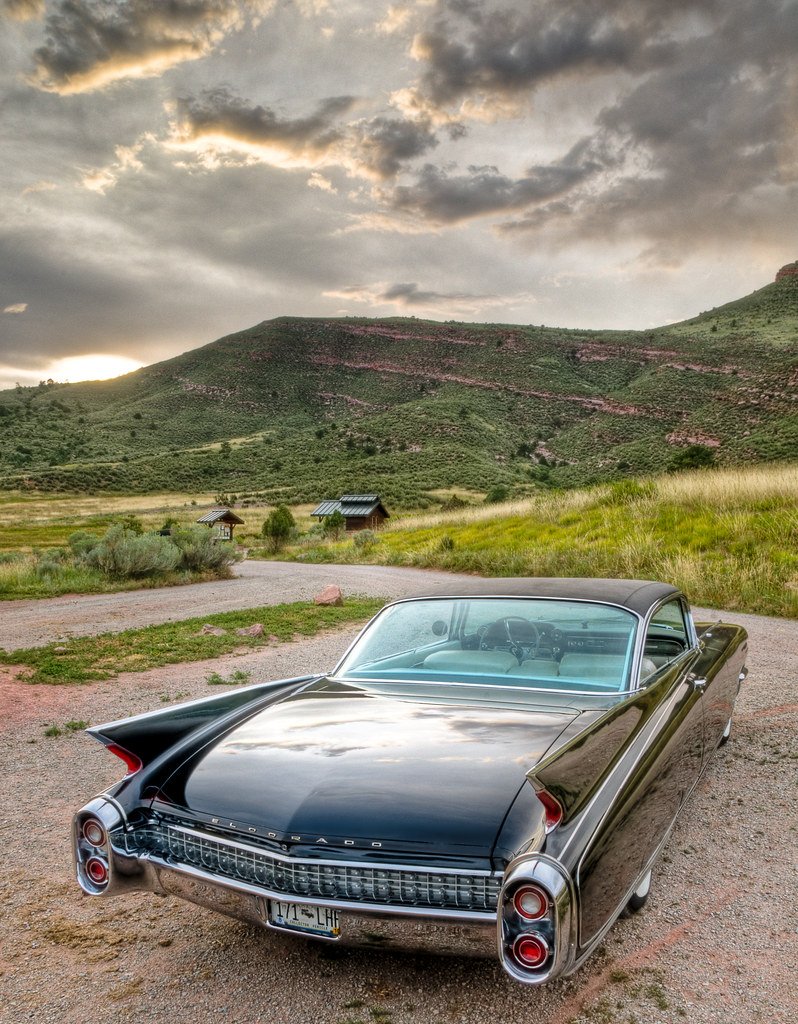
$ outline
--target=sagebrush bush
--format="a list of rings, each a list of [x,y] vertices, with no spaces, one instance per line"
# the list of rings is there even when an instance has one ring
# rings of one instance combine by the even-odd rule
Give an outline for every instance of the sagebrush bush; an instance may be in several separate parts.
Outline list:
[[[67,542],[73,554],[77,558],[85,558],[92,549],[99,543],[99,539],[96,535],[83,530],[79,530],[70,535]]]
[[[173,527],[169,540],[179,553],[178,568],[193,572],[222,572],[242,557],[233,543],[218,541],[210,530],[201,526],[190,527]]]
[[[44,557],[37,562],[35,568],[35,574],[38,579],[48,579],[60,575],[62,571],[62,565],[58,560]]]
[[[117,578],[135,578],[163,574],[173,571],[181,561],[181,551],[170,539],[151,534],[139,535],[119,524],[110,527],[98,544],[87,553],[86,561],[107,575]]]

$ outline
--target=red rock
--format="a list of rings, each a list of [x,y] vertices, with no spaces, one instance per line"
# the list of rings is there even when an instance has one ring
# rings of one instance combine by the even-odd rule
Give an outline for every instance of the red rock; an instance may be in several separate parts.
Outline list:
[[[323,589],[320,593],[315,596],[314,601],[315,605],[339,606],[343,604],[343,594],[339,587],[335,585],[329,585]]]
[[[798,277],[798,261],[783,266],[777,273],[775,280],[778,281],[795,277]]]
[[[244,627],[236,629],[236,634],[240,636],[259,637],[265,634],[264,626],[260,623],[256,623],[248,627]]]

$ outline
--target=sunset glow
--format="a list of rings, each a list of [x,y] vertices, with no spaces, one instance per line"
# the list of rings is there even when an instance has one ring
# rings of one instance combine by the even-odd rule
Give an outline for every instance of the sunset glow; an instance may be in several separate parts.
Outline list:
[[[91,353],[59,359],[50,365],[48,376],[57,381],[74,383],[80,381],[109,379],[138,369],[145,364],[130,358],[111,354]]]

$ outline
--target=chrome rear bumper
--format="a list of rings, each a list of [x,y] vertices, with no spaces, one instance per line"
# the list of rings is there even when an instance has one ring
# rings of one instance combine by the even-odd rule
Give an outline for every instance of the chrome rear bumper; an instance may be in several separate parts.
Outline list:
[[[336,939],[322,939],[290,929],[278,928],[268,922],[266,898],[199,877],[193,877],[183,871],[161,866],[149,865],[148,873],[154,882],[153,891],[176,896],[211,910],[297,938],[306,938],[338,945],[399,951],[464,956],[497,957],[496,919],[480,925],[443,921],[430,917],[413,917],[375,912],[338,911],[341,936]]]

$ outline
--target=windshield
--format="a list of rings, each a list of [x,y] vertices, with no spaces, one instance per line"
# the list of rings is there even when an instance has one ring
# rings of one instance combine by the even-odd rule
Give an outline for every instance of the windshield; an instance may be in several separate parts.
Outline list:
[[[388,606],[366,629],[334,673],[339,678],[359,680],[486,684],[574,692],[622,692],[628,688],[637,618],[629,612],[613,606],[590,602],[520,598],[454,598],[413,600]]]

